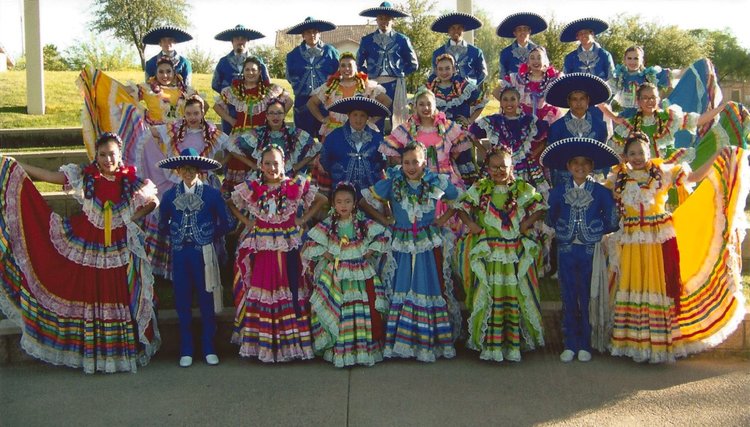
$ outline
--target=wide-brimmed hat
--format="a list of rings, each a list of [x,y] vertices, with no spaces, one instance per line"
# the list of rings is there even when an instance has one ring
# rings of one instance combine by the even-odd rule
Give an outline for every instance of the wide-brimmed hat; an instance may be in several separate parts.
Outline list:
[[[436,19],[431,26],[431,31],[442,33],[447,33],[449,28],[453,25],[459,24],[463,27],[464,31],[470,31],[478,29],[482,26],[482,22],[477,18],[470,14],[461,12],[452,12],[441,16]]]
[[[594,169],[600,169],[609,167],[620,163],[620,159],[615,150],[603,143],[595,139],[583,137],[570,137],[554,142],[544,149],[540,157],[540,162],[544,167],[554,169],[567,169],[567,164],[569,160],[575,157],[581,156],[592,160],[594,164]]]
[[[327,108],[328,111],[332,111],[338,113],[347,114],[353,111],[364,111],[370,116],[377,116],[382,117],[390,115],[390,111],[386,106],[374,99],[372,99],[362,96],[355,96],[339,99],[341,100],[336,101]]]
[[[244,37],[248,40],[253,40],[260,39],[266,36],[258,31],[250,29],[240,24],[233,28],[225,30],[217,34],[214,38],[221,41],[229,41],[231,42],[234,37]]]
[[[336,25],[331,22],[323,20],[316,19],[312,17],[307,17],[304,21],[289,28],[285,33],[292,35],[301,34],[305,31],[309,29],[316,29],[320,32],[330,31],[336,29]]]
[[[176,169],[182,166],[192,166],[204,171],[217,169],[221,167],[221,163],[215,160],[200,156],[200,154],[195,148],[186,148],[180,152],[180,155],[161,160],[156,165],[161,168],[168,169]]]
[[[360,16],[376,18],[379,15],[388,15],[394,18],[398,18],[409,17],[410,15],[395,8],[393,6],[390,2],[386,1],[381,3],[379,7],[369,8],[361,12]]]
[[[182,43],[193,39],[191,35],[179,28],[172,26],[161,26],[163,27],[158,27],[151,30],[144,35],[142,40],[144,44],[154,45],[158,45],[161,39],[167,37],[174,38],[176,43]]]
[[[605,31],[609,28],[607,22],[597,18],[582,18],[571,22],[566,25],[561,32],[560,37],[560,41],[565,42],[573,42],[577,40],[576,36],[578,31],[587,29],[592,31],[596,35],[597,35]]]
[[[535,13],[527,12],[522,12],[509,15],[497,27],[496,33],[499,37],[510,38],[515,38],[514,31],[519,26],[529,26],[531,35],[543,32],[547,29],[548,25],[545,19],[541,16]]]
[[[568,97],[571,92],[580,91],[587,93],[590,101],[590,105],[595,105],[607,101],[611,96],[611,90],[609,86],[603,79],[588,73],[577,72],[561,76],[549,83],[545,92],[545,98],[546,102],[554,106],[562,108],[568,108]]]

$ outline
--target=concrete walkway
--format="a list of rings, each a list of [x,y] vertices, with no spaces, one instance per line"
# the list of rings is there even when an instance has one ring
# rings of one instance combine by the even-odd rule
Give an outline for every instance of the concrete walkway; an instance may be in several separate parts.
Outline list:
[[[456,359],[429,364],[393,359],[370,368],[336,369],[321,360],[271,365],[224,355],[219,366],[209,367],[199,359],[191,368],[179,369],[176,358],[160,355],[136,374],[86,375],[77,370],[30,362],[13,364],[0,368],[0,426],[67,425],[163,425],[310,425],[341,426],[412,425],[630,425],[650,423],[661,425],[750,425],[750,360],[702,355],[667,365],[640,365],[626,359],[597,356],[590,363],[561,364],[554,353],[544,350],[524,355],[524,362],[500,364],[480,361],[475,352],[461,351]]]

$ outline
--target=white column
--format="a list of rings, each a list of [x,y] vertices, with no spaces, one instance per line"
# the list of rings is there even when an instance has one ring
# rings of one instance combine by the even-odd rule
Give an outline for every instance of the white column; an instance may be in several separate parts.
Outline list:
[[[45,114],[43,63],[42,48],[40,34],[40,11],[39,0],[24,0],[24,30],[26,53],[27,114],[40,115]]]
[[[473,0],[457,0],[456,11],[471,14],[473,14]],[[466,31],[463,36],[467,43],[474,44],[474,31]]]

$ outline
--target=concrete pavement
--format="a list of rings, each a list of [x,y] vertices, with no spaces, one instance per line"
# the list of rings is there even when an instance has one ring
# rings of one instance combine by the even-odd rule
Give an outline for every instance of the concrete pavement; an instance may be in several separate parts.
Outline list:
[[[321,360],[270,365],[223,354],[220,366],[209,367],[200,359],[189,369],[178,368],[176,358],[164,352],[136,374],[84,375],[80,371],[33,362],[16,363],[0,368],[0,426],[66,425],[165,425],[324,425],[328,426],[429,425],[630,425],[652,423],[659,425],[750,425],[750,359],[715,357],[709,354],[692,357],[670,365],[642,365],[626,359],[595,355],[593,362],[564,364],[558,361],[556,352],[545,350],[525,354],[522,363],[495,363],[479,361],[476,352],[463,350],[456,359],[427,364],[404,360],[389,360],[370,368],[336,369]]]

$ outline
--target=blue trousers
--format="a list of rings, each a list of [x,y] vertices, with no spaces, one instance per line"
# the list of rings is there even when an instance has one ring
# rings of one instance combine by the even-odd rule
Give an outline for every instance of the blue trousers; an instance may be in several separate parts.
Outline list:
[[[558,243],[558,276],[561,290],[562,310],[562,321],[564,348],[577,352],[581,350],[591,351],[591,326],[589,320],[589,308],[593,253],[594,245]]]
[[[395,95],[396,86],[398,80],[394,80],[393,82],[385,83],[381,83],[381,86],[383,86],[386,92],[386,94],[393,102]],[[381,117],[376,123],[376,125],[379,129],[381,134],[384,134],[385,130],[385,118]],[[393,103],[389,109],[393,113]]]
[[[217,329],[214,310],[213,295],[205,290],[205,279],[203,255],[200,246],[188,244],[178,251],[173,251],[173,286],[176,310],[178,315],[180,338],[180,356],[193,356],[194,350],[193,336],[191,331],[192,317],[191,307],[194,293],[197,293],[202,322],[202,349],[204,355],[216,353],[214,346],[214,337]]]
[[[307,106],[307,102],[311,96],[299,95],[295,97],[293,114],[294,118],[294,123],[297,128],[305,131],[315,138],[318,138],[322,123],[317,120],[311,113]],[[319,108],[321,113],[324,117],[328,114],[322,104]]]

